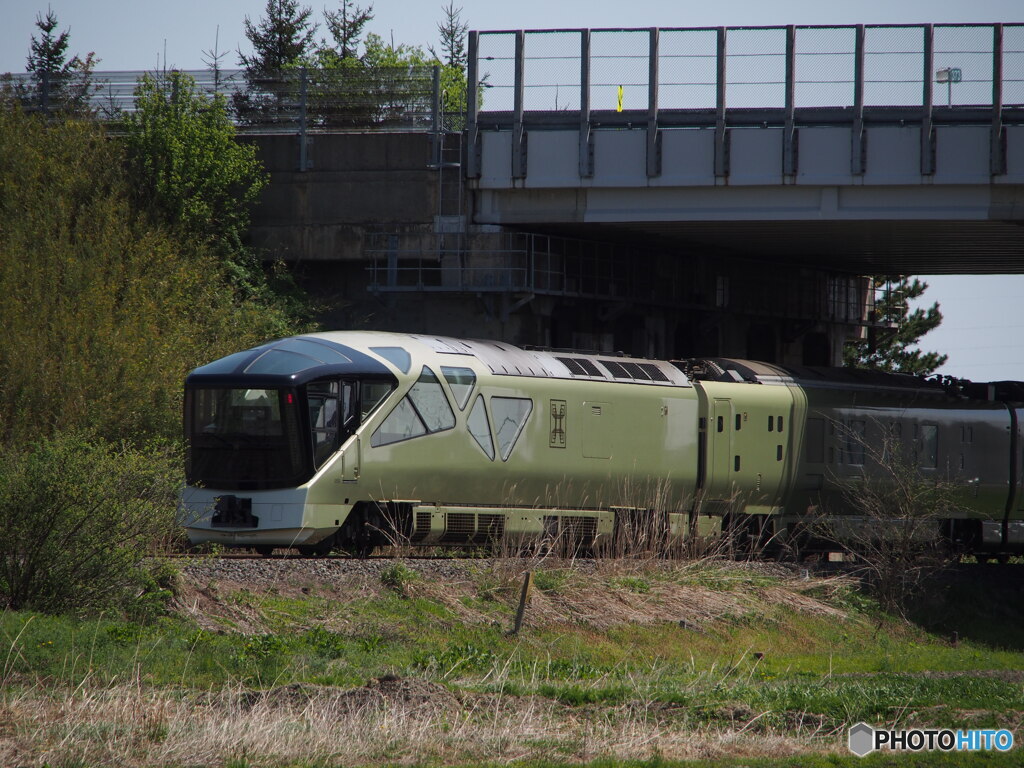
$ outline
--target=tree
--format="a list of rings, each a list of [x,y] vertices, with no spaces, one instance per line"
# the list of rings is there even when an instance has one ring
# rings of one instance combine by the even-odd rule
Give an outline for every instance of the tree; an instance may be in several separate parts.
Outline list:
[[[310,21],[312,10],[307,7],[300,8],[296,0],[267,0],[265,11],[266,16],[257,24],[253,24],[247,15],[244,22],[245,33],[255,50],[250,57],[238,51],[240,64],[246,69],[247,77],[272,76],[285,69],[301,65],[307,62],[312,52],[313,41],[318,25]]]
[[[467,105],[467,69],[466,36],[469,24],[461,20],[462,8],[456,8],[452,0],[447,6],[442,8],[446,18],[436,27],[440,36],[441,55],[432,46],[429,49],[434,58],[443,64],[441,75],[442,109],[444,126],[450,130],[461,130],[465,124],[464,117]]]
[[[77,430],[112,440],[180,436],[182,381],[191,368],[269,338],[294,331],[287,314],[275,303],[243,296],[228,278],[226,266],[204,239],[180,235],[151,216],[140,216],[134,205],[136,180],[126,175],[124,143],[111,140],[102,127],[88,120],[45,121],[16,107],[0,107],[0,310],[4,339],[0,347],[0,443],[16,445],[34,442],[53,433]]]
[[[91,52],[83,59],[76,55],[69,60],[67,56],[70,34],[68,30],[56,35],[59,20],[53,11],[49,10],[46,16],[37,15],[36,25],[41,33],[40,37],[32,36],[26,71],[31,74],[34,85],[32,89],[23,89],[19,95],[26,106],[36,107],[45,112],[53,110],[70,111],[81,111],[88,108],[88,100],[93,91],[91,76],[97,61]]]
[[[910,312],[910,302],[922,296],[928,285],[916,278],[902,277],[892,283],[883,278],[873,278],[873,286],[876,290],[889,287],[875,303],[875,319],[892,327],[889,331],[873,332],[871,337],[848,344],[844,350],[844,363],[848,366],[902,373],[928,375],[944,364],[949,356],[935,352],[926,352],[915,348],[922,337],[941,324],[942,316],[938,302],[926,309],[918,308]]]
[[[246,35],[253,47],[253,55],[247,55],[238,50],[240,64],[244,65],[247,84],[245,91],[234,93],[233,106],[240,121],[251,124],[277,123],[281,122],[293,124],[297,117],[293,106],[299,89],[297,70],[310,64],[314,54],[314,38],[318,25],[311,21],[311,8],[299,6],[297,0],[267,0],[264,18],[256,25],[247,16],[244,23]]]
[[[223,96],[217,95],[211,100],[201,93],[190,75],[177,71],[163,75],[144,74],[135,91],[135,110],[125,115],[122,122],[130,172],[137,183],[136,188],[147,204],[157,207],[162,219],[191,233],[223,243],[239,243],[249,226],[249,208],[268,181],[252,145],[239,143]]]
[[[442,55],[438,54],[433,47],[428,47],[429,52],[447,67],[454,68],[464,72],[467,63],[466,44],[466,35],[469,25],[461,20],[462,8],[455,8],[453,0],[447,6],[442,8],[445,15],[444,21],[438,24],[437,28],[440,38]]]
[[[194,238],[220,259],[235,285],[247,297],[257,299],[295,318],[310,311],[288,275],[278,269],[268,276],[258,255],[244,244],[250,221],[250,208],[269,180],[251,144],[238,142],[224,96],[217,94],[211,99],[199,91],[193,78],[175,70],[163,76],[143,75],[135,91],[135,110],[122,119],[128,168],[139,203],[155,222],[172,228],[180,239]],[[290,325],[283,323],[275,335],[286,335]]]
[[[325,18],[328,29],[334,41],[334,48],[323,46],[319,52],[322,66],[330,66],[333,62],[359,59],[358,48],[366,24],[374,18],[372,3],[364,9],[348,0],[342,0],[338,11],[325,11]]]

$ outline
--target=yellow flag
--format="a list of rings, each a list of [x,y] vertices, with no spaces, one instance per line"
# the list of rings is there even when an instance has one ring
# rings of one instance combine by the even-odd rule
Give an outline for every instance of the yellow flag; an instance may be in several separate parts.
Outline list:
[[[623,86],[619,84],[618,88],[617,103],[617,107],[616,112],[623,112]]]

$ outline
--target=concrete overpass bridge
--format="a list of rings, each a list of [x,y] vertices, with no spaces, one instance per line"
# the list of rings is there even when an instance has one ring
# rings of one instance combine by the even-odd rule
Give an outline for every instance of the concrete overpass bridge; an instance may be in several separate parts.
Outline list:
[[[1024,24],[967,26],[950,25],[672,29],[554,30],[471,33],[469,43],[469,103],[465,170],[471,202],[470,222],[582,237],[674,245],[861,274],[1022,272],[1024,263]]]
[[[435,76],[433,117],[401,132],[332,129],[255,137],[273,178],[254,222],[254,238],[270,252],[301,264],[307,284],[324,295],[328,325],[398,329],[500,338],[520,343],[611,350],[659,356],[731,355],[794,363],[837,364],[845,339],[887,329],[873,310],[872,274],[1024,273],[1024,24],[503,31],[470,33],[467,111],[444,114]]]

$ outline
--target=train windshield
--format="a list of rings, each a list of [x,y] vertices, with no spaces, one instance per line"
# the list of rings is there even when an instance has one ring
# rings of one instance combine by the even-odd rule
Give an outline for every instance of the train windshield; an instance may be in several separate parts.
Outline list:
[[[190,484],[225,490],[255,490],[294,487],[302,484],[330,459],[340,446],[380,404],[395,387],[393,380],[331,378],[311,382],[297,389],[222,387],[188,387],[186,395],[187,480]]]
[[[283,488],[298,485],[305,479],[307,463],[295,394],[291,391],[271,389],[212,388],[189,390],[186,404],[186,430],[189,448],[187,468],[188,483],[215,488],[234,490]]]

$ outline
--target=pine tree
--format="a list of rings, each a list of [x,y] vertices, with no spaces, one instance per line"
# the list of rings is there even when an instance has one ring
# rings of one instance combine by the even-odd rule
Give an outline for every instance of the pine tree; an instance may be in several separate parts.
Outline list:
[[[325,11],[325,18],[328,29],[335,43],[333,48],[322,47],[320,54],[322,59],[337,59],[343,61],[359,59],[358,50],[361,36],[367,23],[374,18],[372,3],[365,9],[346,0],[341,0],[340,6],[337,11]]]
[[[318,25],[310,21],[312,9],[299,6],[297,0],[267,0],[264,18],[255,25],[247,16],[244,21],[245,33],[254,48],[251,56],[238,51],[240,63],[245,67],[246,90],[232,95],[233,107],[238,118],[242,123],[259,124],[280,122],[291,123],[295,120],[294,105],[299,88],[296,68],[305,66],[313,57],[313,41]]]
[[[86,108],[92,90],[91,75],[97,61],[91,52],[83,59],[76,55],[69,60],[67,54],[70,37],[70,31],[57,32],[58,20],[53,10],[48,10],[46,16],[37,15],[36,26],[42,34],[38,37],[32,35],[26,69],[33,77],[34,87],[19,94],[26,106],[38,108],[45,112],[55,109],[66,111],[79,111]]]
[[[870,338],[848,344],[844,351],[844,362],[847,366],[910,374],[929,375],[944,364],[949,356],[935,352],[927,352],[916,348],[921,338],[941,324],[942,314],[937,302],[926,309],[920,308],[910,311],[910,303],[924,294],[928,286],[918,279],[903,276],[890,283],[888,290],[875,303],[875,316],[878,321],[891,327],[891,331],[876,333]],[[872,278],[875,290],[885,287],[888,281],[884,278]]]
[[[310,22],[312,11],[309,7],[299,7],[297,0],[267,0],[264,18],[256,25],[247,16],[244,21],[245,33],[254,48],[251,57],[239,51],[239,60],[249,76],[263,76],[275,74],[282,70],[302,64],[311,56],[314,36],[319,25]]]
[[[462,8],[455,8],[453,0],[447,6],[442,8],[446,18],[437,27],[440,38],[442,56],[438,54],[433,47],[427,47],[431,54],[446,66],[464,71],[467,63],[466,44],[466,35],[469,25],[461,20]]]

